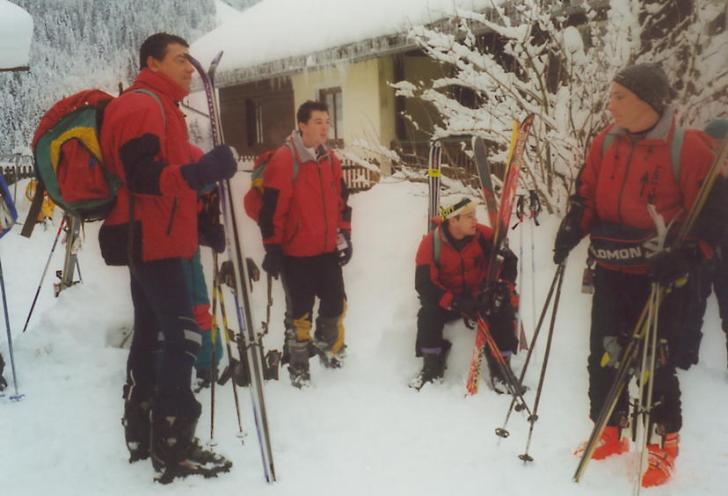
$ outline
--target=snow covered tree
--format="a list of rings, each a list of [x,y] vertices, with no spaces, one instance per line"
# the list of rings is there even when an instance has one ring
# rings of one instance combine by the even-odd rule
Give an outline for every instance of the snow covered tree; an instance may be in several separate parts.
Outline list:
[[[87,88],[100,87],[115,95],[119,85],[128,86],[139,69],[138,49],[144,39],[155,32],[166,31],[181,35],[191,42],[198,37],[214,28],[215,16],[215,0],[191,2],[181,0],[153,1],[126,0],[114,2],[100,2],[92,0],[13,0],[31,14],[35,20],[29,73],[4,73],[0,75],[0,154],[18,151],[29,155],[29,144],[35,127],[44,111],[53,103],[62,97]]]
[[[563,2],[525,0],[492,7],[484,12],[462,12],[443,27],[414,26],[410,35],[428,56],[449,68],[449,75],[427,83],[400,82],[394,85],[398,94],[431,102],[443,116],[443,125],[434,129],[434,138],[467,134],[481,135],[491,143],[490,161],[496,163],[504,161],[510,134],[511,121],[532,113],[537,115],[522,183],[525,188],[538,190],[549,211],[563,205],[584,158],[588,142],[609,119],[605,110],[611,76],[630,62],[661,61],[679,92],[677,108],[684,125],[701,126],[728,104],[728,65],[726,58],[725,5],[721,2],[612,0],[607,8],[596,9],[588,2],[578,7],[563,7]],[[460,96],[464,92],[472,96],[465,101]]]

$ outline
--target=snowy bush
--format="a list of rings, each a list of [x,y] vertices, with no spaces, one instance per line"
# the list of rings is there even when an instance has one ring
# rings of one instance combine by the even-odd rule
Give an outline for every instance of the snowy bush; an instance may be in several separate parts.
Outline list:
[[[610,80],[620,68],[635,62],[661,62],[678,92],[677,109],[683,125],[700,127],[725,109],[728,98],[727,34],[724,29],[726,10],[725,2],[697,2],[685,11],[680,10],[685,2],[614,0],[599,10],[587,2],[578,8],[554,7],[565,3],[526,0],[493,7],[486,12],[462,12],[443,27],[415,26],[409,34],[428,56],[449,68],[449,75],[427,83],[402,82],[394,85],[399,96],[422,99],[434,105],[443,117],[443,126],[434,128],[433,138],[470,134],[482,136],[491,144],[489,156],[492,163],[505,162],[512,122],[534,112],[537,116],[521,181],[524,188],[538,190],[549,210],[553,211],[563,205],[584,158],[590,139],[609,121],[605,108]],[[474,104],[464,104],[456,97],[464,90],[475,95]]]

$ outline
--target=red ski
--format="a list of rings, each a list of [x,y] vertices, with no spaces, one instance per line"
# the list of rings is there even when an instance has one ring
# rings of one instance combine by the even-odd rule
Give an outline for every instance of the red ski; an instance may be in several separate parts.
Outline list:
[[[494,229],[493,246],[489,261],[488,274],[486,279],[485,288],[491,287],[497,280],[502,259],[499,253],[503,247],[508,233],[511,215],[526,143],[535,116],[530,113],[514,130],[511,143],[511,151],[505,173],[497,219]],[[477,394],[484,350],[487,342],[491,353],[497,360],[501,355],[493,340],[489,338],[488,326],[480,325],[476,332],[476,338],[466,383],[467,395]],[[493,191],[487,191],[483,191],[486,200]]]

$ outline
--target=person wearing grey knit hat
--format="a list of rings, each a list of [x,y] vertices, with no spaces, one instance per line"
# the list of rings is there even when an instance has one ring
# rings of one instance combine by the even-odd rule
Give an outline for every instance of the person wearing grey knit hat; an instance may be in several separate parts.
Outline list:
[[[567,212],[558,230],[554,243],[554,262],[563,268],[569,254],[586,235],[590,238],[589,256],[594,262],[589,354],[587,359],[589,415],[596,425],[591,438],[597,444],[581,455],[597,461],[630,451],[630,441],[623,431],[629,420],[631,406],[626,386],[618,396],[613,394],[624,346],[634,337],[649,308],[649,319],[654,319],[657,338],[670,353],[651,374],[651,391],[642,397],[652,402],[650,421],[654,428],[646,445],[647,464],[640,476],[642,488],[667,484],[675,471],[680,434],[683,424],[680,384],[676,372],[677,361],[683,352],[681,337],[685,331],[685,304],[692,288],[688,285],[702,259],[701,244],[720,245],[728,232],[728,180],[718,176],[701,204],[695,203],[716,156],[705,134],[695,129],[685,129],[679,134],[674,112],[668,107],[674,93],[665,74],[656,64],[637,64],[618,71],[610,87],[608,109],[614,120],[594,137],[576,181]],[[695,204],[698,213],[691,231],[692,240],[656,253],[648,251],[642,240],[654,238],[657,223],[680,223]],[[670,288],[659,305],[648,304],[657,287]],[[681,147],[677,162],[672,162],[674,142]]]
[[[613,81],[621,85],[629,90],[655,110],[661,116],[669,104],[675,96],[675,92],[670,83],[665,73],[659,65],[654,63],[641,63],[626,67],[618,72],[614,77]]]
[[[674,92],[663,70],[656,64],[643,63],[627,67],[618,72],[614,77],[610,91],[608,106],[616,125],[632,133],[640,133],[654,127],[666,111],[673,97]]]

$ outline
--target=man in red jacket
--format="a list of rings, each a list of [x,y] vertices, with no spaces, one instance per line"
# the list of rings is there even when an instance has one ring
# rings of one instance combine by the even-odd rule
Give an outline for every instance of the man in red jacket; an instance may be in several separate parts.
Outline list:
[[[451,343],[443,338],[444,324],[462,318],[475,320],[479,311],[489,322],[493,336],[501,352],[507,361],[517,348],[517,339],[514,331],[516,298],[515,291],[515,282],[517,275],[517,257],[509,249],[503,252],[504,259],[499,280],[488,292],[484,293],[492,244],[493,233],[491,228],[477,223],[475,204],[466,197],[448,208],[442,224],[422,238],[417,252],[416,263],[415,287],[422,305],[418,314],[415,353],[423,358],[423,369],[411,382],[409,386],[419,390],[425,384],[443,378],[446,359]],[[505,381],[490,354],[486,351],[493,387],[498,393],[507,391]]]
[[[664,484],[670,478],[678,452],[679,431],[682,425],[679,383],[675,371],[675,346],[683,321],[674,313],[686,299],[680,287],[681,279],[699,259],[698,239],[717,245],[725,233],[726,210],[719,199],[726,196],[725,180],[719,179],[692,232],[696,239],[679,249],[650,253],[643,244],[656,236],[656,214],[668,225],[674,220],[678,225],[692,205],[715,156],[698,130],[685,130],[679,163],[686,166],[676,167],[671,157],[672,143],[676,127],[669,104],[673,91],[662,69],[654,64],[638,64],[624,69],[615,76],[610,91],[608,108],[615,122],[596,136],[577,180],[575,194],[570,198],[568,211],[559,228],[554,247],[554,262],[563,264],[569,252],[588,233],[591,238],[590,253],[596,260],[588,366],[589,380],[590,418],[596,419],[602,409],[608,391],[613,383],[621,349],[628,340],[650,293],[652,282],[671,289],[660,308],[658,337],[663,344],[654,375],[651,419],[655,427],[648,440],[649,466],[641,478],[644,487]],[[625,391],[614,411],[591,459],[600,459],[629,451],[629,440],[621,434],[628,423],[629,407]]]
[[[234,175],[237,165],[228,146],[219,146],[205,154],[189,143],[185,119],[178,104],[188,94],[194,69],[187,58],[188,44],[182,38],[162,32],[149,37],[140,48],[140,72],[130,89],[110,103],[106,109],[101,134],[101,143],[106,165],[121,181],[116,202],[101,228],[99,238],[102,254],[108,265],[128,265],[134,309],[134,332],[128,360],[123,424],[131,461],[147,458],[151,454],[154,468],[163,473],[160,480],[167,483],[175,477],[193,474],[213,475],[230,469],[231,463],[223,458],[200,448],[193,434],[202,408],[191,391],[191,372],[201,340],[182,266],[184,260],[190,260],[198,247],[197,222],[197,191]]]
[[[336,368],[341,366],[345,347],[343,322],[346,306],[346,298],[341,267],[349,262],[352,254],[351,233],[351,208],[347,205],[348,191],[342,177],[341,164],[332,150],[326,146],[329,129],[328,108],[324,102],[305,101],[297,111],[297,129],[273,155],[264,172],[263,187],[263,203],[258,221],[266,252],[262,268],[275,277],[281,275],[287,301],[284,354],[293,386],[300,388],[310,383],[309,359],[310,353],[318,353],[324,366]],[[316,296],[320,299],[315,336],[311,337],[313,307]]]

